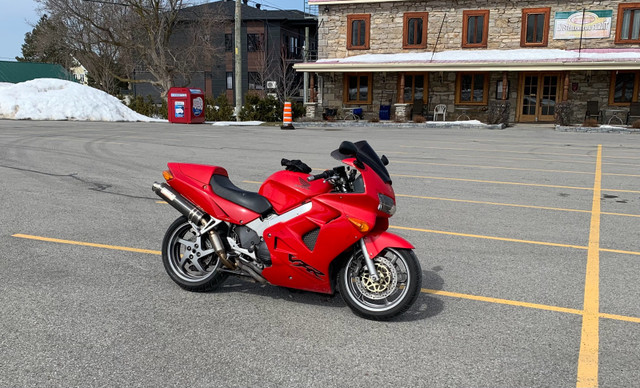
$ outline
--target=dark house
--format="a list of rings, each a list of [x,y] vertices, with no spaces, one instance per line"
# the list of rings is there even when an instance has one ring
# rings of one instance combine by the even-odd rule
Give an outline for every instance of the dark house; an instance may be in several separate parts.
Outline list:
[[[281,97],[283,93],[294,99],[302,99],[302,74],[293,71],[293,64],[303,62],[307,46],[307,60],[315,60],[317,51],[317,21],[315,17],[298,10],[263,10],[258,3],[254,8],[244,0],[242,7],[241,47],[242,63],[242,95],[252,92],[259,94],[273,93]],[[234,63],[234,25],[235,1],[224,0],[186,8],[183,11],[184,17],[182,22],[188,24],[189,20],[200,15],[213,15],[221,21],[215,23],[216,28],[208,32],[208,38],[220,52],[211,63],[202,63],[201,67],[193,69],[189,85],[179,85],[181,80],[176,80],[176,86],[185,86],[203,89],[205,95],[216,97],[225,93],[230,103],[235,100]],[[136,95],[159,97],[159,90],[148,84],[133,84],[133,90]],[[305,33],[309,35],[309,45],[305,45]]]

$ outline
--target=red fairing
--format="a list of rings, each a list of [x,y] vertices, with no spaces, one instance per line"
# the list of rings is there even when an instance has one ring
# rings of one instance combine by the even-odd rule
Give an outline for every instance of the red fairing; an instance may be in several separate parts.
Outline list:
[[[399,236],[389,232],[385,231],[378,233],[372,233],[364,237],[365,245],[370,257],[375,257],[386,248],[412,249],[415,247],[410,242]]]
[[[238,224],[247,223],[259,217],[259,214],[222,198],[215,194],[212,190],[209,183],[212,175],[217,174],[228,176],[227,172],[223,167],[194,164],[169,163],[168,166],[174,177],[167,183],[193,203],[199,207],[205,212],[220,220]]]
[[[259,193],[268,199],[272,205],[277,214],[281,214],[320,194],[327,193],[333,188],[330,184],[322,180],[318,180],[310,182],[306,181],[310,174],[283,170],[275,173],[268,177],[259,189]]]
[[[287,222],[277,224],[265,230],[264,237],[271,254],[272,266],[264,269],[262,274],[271,284],[317,292],[332,293],[330,266],[331,262],[342,253],[352,248],[365,234],[358,230],[348,218],[353,218],[366,222],[372,229],[373,236],[381,235],[388,225],[387,219],[390,215],[381,216],[377,210],[379,202],[378,193],[394,196],[391,186],[381,181],[371,169],[365,168],[362,172],[366,188],[365,193],[344,193],[328,192],[311,198],[311,210]],[[304,236],[317,228],[318,237],[312,250],[308,248],[304,241]],[[384,243],[393,241],[398,246],[399,236],[397,241],[385,238],[375,242],[375,249],[385,249]]]

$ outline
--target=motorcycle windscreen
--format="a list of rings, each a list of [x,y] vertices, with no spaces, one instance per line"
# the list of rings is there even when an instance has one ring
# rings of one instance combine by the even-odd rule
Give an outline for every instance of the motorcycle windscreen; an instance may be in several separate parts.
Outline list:
[[[392,184],[388,171],[380,158],[367,141],[364,140],[354,143],[358,151],[357,158],[372,169],[385,183]],[[334,150],[331,154],[332,157],[340,161],[352,157],[351,156],[340,153],[339,150]]]

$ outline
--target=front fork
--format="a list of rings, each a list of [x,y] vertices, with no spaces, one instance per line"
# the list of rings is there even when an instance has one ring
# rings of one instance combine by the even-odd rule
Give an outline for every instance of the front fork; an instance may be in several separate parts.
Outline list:
[[[370,256],[365,243],[364,239],[363,237],[360,241],[360,247],[365,259],[365,262],[372,280],[374,281],[372,282],[377,282],[381,279],[380,278],[375,267],[373,260]]]

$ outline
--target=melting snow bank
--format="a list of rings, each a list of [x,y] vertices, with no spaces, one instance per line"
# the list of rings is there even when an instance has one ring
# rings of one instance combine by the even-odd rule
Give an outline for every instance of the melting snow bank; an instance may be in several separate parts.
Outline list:
[[[215,126],[259,126],[265,122],[259,121],[239,121],[241,122],[235,121],[220,121],[218,122],[213,122],[212,125]]]
[[[166,120],[157,120],[140,114],[130,109],[115,97],[97,89],[68,81],[56,79],[36,79],[16,84],[0,83],[0,119],[61,120],[96,121],[157,121],[166,122]]]

